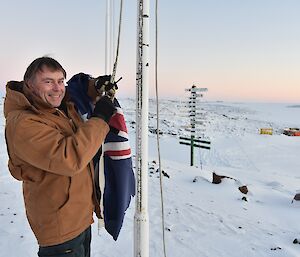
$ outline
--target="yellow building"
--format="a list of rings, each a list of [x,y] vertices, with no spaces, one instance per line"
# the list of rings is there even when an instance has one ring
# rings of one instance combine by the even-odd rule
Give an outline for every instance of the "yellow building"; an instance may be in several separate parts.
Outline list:
[[[271,135],[273,134],[273,129],[271,128],[261,128],[260,130],[260,134],[264,134]]]

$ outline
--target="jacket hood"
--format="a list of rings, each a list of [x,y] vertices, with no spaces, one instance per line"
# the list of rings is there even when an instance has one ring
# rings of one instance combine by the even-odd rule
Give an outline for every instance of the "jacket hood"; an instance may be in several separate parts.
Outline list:
[[[6,96],[4,102],[4,114],[6,119],[9,112],[10,112],[18,110],[29,110],[29,109],[37,113],[41,113],[42,111],[51,112],[56,112],[56,108],[54,108],[49,105],[43,101],[37,96],[31,93],[31,92],[28,88],[24,83],[23,81],[11,81],[7,83],[6,88]]]
[[[6,94],[4,102],[4,114],[6,119],[9,113],[13,111],[20,110],[32,109],[33,107],[29,100],[26,97],[24,93],[23,86],[24,83],[19,81],[11,81],[7,83],[6,88]]]

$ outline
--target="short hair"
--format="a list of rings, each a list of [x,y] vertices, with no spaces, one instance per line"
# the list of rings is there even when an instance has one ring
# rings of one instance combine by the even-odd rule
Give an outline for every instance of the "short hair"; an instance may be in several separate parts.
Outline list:
[[[34,78],[37,72],[42,71],[44,67],[46,67],[54,71],[61,71],[63,74],[65,79],[66,77],[66,72],[60,63],[54,59],[50,57],[45,56],[36,59],[30,64],[26,70],[26,71],[23,78],[24,82],[28,82]]]

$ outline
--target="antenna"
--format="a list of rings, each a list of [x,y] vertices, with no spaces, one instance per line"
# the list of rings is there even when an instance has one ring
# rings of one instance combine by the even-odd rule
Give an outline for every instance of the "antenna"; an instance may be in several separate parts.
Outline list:
[[[148,203],[148,110],[149,98],[148,94],[149,82],[149,0],[138,0],[137,9],[138,32],[137,45],[137,56],[136,93],[137,97],[136,112],[136,170],[137,184],[136,207],[134,219],[134,257],[149,257],[149,226]]]

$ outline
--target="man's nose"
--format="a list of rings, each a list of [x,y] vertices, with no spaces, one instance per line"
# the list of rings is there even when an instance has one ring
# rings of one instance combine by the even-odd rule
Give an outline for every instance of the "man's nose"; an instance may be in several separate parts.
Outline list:
[[[53,86],[52,89],[56,91],[59,91],[60,90],[60,86],[58,82],[53,82]]]

